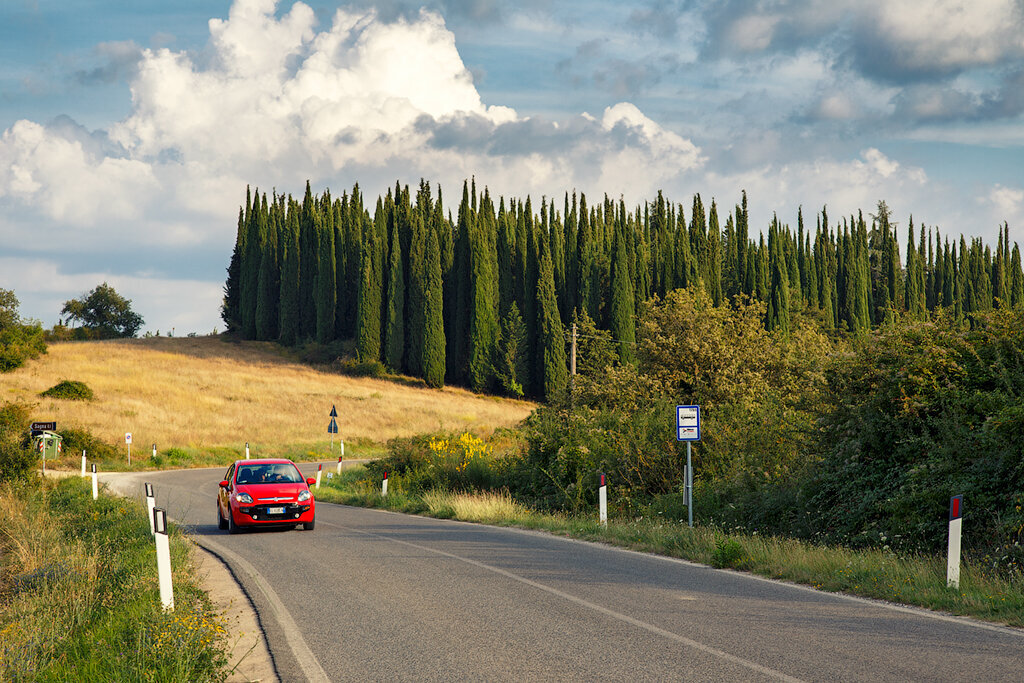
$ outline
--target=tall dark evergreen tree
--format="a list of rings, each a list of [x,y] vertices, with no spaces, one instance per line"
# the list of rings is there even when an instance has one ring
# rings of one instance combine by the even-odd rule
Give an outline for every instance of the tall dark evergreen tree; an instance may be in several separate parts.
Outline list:
[[[382,258],[384,234],[386,222],[382,201],[378,199],[373,223],[364,234],[363,246],[361,256],[361,274],[357,310],[356,345],[359,359],[365,362],[381,360],[381,315],[383,294],[382,271]]]
[[[443,293],[441,267],[441,257],[437,231],[432,227],[427,230],[426,240],[425,267],[426,273],[424,299],[424,329],[421,360],[422,376],[428,386],[438,388],[444,385],[446,366],[446,341],[444,335],[443,310]]]
[[[402,371],[405,348],[405,283],[400,232],[397,220],[392,220],[389,227],[390,237],[388,245],[388,255],[386,277],[386,297],[384,327],[384,362],[388,367],[397,372]]]
[[[238,333],[240,329],[240,285],[243,254],[245,248],[246,230],[243,209],[240,207],[235,243],[227,271],[227,277],[224,288],[224,295],[221,312],[221,318],[225,324],[225,328],[228,333]]]
[[[554,279],[552,262],[548,250],[544,249],[542,254],[537,289],[537,309],[540,349],[539,358],[541,362],[542,378],[541,386],[544,400],[553,400],[564,393],[568,380],[564,332],[558,312],[554,289]]]
[[[280,342],[288,347],[297,344],[300,335],[299,272],[300,263],[299,248],[299,206],[289,197],[286,214],[285,225],[282,235],[282,247],[279,310],[279,328]]]
[[[320,208],[315,214],[314,223],[318,244],[318,261],[315,284],[316,288],[316,340],[323,345],[334,339],[337,287],[336,289],[336,278],[334,232],[333,219],[329,223],[330,210],[329,206]]]
[[[278,236],[281,222],[278,201],[274,197],[273,208],[269,210],[264,194],[258,226],[263,242],[258,280],[257,305],[255,319],[256,338],[265,341],[276,340],[278,336],[280,289],[280,277],[278,247]]]
[[[471,388],[476,391],[490,391],[494,386],[494,365],[498,333],[497,300],[497,259],[495,251],[494,209],[489,196],[486,192],[479,206],[478,220],[470,233],[471,311],[469,334],[469,378]]]
[[[625,230],[624,226],[615,231],[612,265],[612,291],[610,307],[610,329],[613,339],[617,342],[619,357],[622,363],[632,363],[636,361],[635,346],[635,304],[632,279],[629,272]]]
[[[315,297],[319,262],[319,238],[315,221],[317,210],[312,194],[309,181],[307,180],[300,218],[300,286],[299,290],[300,308],[300,339],[309,339],[315,337],[317,316]]]

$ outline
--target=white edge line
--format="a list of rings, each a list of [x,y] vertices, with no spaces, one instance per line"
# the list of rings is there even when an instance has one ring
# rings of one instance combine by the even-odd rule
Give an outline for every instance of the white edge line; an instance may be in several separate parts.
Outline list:
[[[763,674],[772,678],[793,683],[800,683],[801,679],[795,678],[781,672],[731,654],[602,606],[510,572],[484,563],[432,548],[374,533],[351,528],[325,521],[325,525],[406,546],[459,561],[484,570],[492,572],[589,609],[706,653]]]

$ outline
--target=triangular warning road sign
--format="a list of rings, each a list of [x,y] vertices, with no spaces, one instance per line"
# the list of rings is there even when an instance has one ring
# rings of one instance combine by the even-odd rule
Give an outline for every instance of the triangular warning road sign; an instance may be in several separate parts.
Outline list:
[[[333,418],[338,416],[336,409],[334,405],[332,405],[332,409],[329,416]]]

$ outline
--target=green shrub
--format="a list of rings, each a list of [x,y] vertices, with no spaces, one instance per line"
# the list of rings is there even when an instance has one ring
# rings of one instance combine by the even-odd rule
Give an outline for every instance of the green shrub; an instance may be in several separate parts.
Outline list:
[[[16,403],[6,403],[0,409],[0,482],[24,479],[29,476],[37,460],[37,453],[30,447],[27,430],[30,419],[28,406]]]
[[[388,375],[387,370],[383,363],[377,360],[339,359],[336,363],[336,367],[341,374],[357,377],[368,377],[379,378]]]
[[[735,539],[723,537],[716,542],[715,548],[712,553],[711,564],[717,568],[742,568],[745,555],[742,545]]]
[[[102,461],[120,459],[120,454],[116,447],[99,439],[88,430],[77,428],[68,428],[57,431],[62,438],[64,456],[80,456],[83,450],[87,452],[87,457],[92,461]]]
[[[72,400],[92,400],[94,397],[93,391],[84,382],[69,380],[65,380],[41,393],[40,396],[54,398]]]

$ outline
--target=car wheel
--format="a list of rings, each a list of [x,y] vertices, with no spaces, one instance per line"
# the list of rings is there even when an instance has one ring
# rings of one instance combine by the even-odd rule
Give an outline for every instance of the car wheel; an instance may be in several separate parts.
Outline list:
[[[305,531],[310,531],[314,529],[315,525],[315,520],[303,523],[303,526]]]
[[[239,533],[242,529],[234,522],[233,515],[229,508],[227,523],[227,527],[229,534],[235,534]]]
[[[222,517],[220,509],[219,504],[217,506],[217,515],[218,527],[220,530],[224,530],[228,529],[228,522]]]

